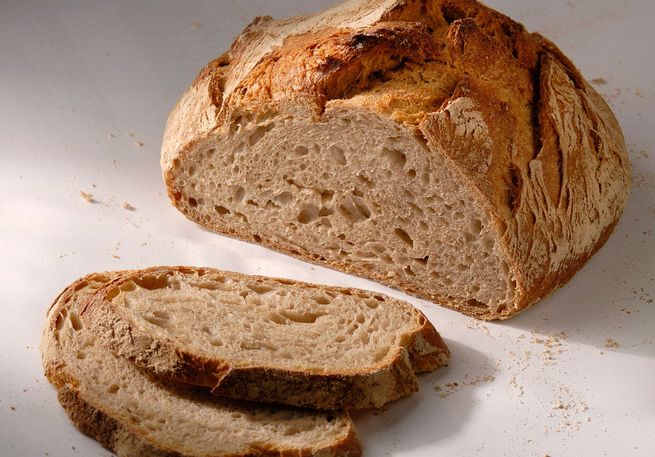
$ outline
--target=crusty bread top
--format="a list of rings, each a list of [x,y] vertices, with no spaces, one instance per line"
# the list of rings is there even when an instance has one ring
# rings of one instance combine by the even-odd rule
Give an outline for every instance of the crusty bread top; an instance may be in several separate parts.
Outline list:
[[[79,316],[78,307],[98,289],[117,277],[118,273],[101,273],[87,276],[70,285],[58,298],[49,311],[41,346],[46,377],[60,390],[60,400],[75,424],[122,457],[164,456],[168,457],[269,456],[313,455],[320,456],[359,456],[360,448],[353,425],[347,415],[340,413],[325,413],[289,408],[269,408],[253,404],[222,400],[184,386],[158,380],[138,369],[125,359],[115,356],[88,331]]]
[[[382,295],[360,290],[316,285],[281,279],[252,276],[206,268],[176,267],[157,267],[126,274],[95,295],[81,311],[83,322],[111,348],[157,374],[215,388],[220,394],[253,400],[267,400],[296,405],[335,409],[345,406],[350,408],[377,407],[418,389],[414,372],[431,370],[448,362],[449,352],[440,336],[422,313],[407,303]],[[262,392],[262,377],[275,378],[280,386]],[[226,392],[225,385],[237,386]],[[272,390],[280,391],[279,399]]]
[[[396,121],[425,143],[433,154],[444,156],[486,209],[510,261],[507,270],[515,291],[511,302],[480,311],[479,318],[505,318],[515,314],[567,281],[605,241],[623,211],[631,178],[622,132],[609,107],[554,44],[505,16],[473,0],[386,0],[346,2],[318,15],[279,21],[259,17],[242,32],[228,52],[205,68],[171,114],[162,146],[162,166],[172,200],[180,206],[173,183],[181,160],[211,136],[227,139],[243,126],[275,118],[306,116],[309,122],[319,122],[327,113],[340,109],[367,110]],[[393,278],[385,282],[399,286]]]

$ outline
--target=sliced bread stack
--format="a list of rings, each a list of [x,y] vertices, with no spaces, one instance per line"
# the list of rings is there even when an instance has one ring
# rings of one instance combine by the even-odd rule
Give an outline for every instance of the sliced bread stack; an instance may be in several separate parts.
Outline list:
[[[41,347],[46,376],[57,387],[59,401],[80,429],[120,456],[356,456],[362,454],[356,431],[345,409],[377,407],[418,390],[416,373],[433,369],[446,363],[450,354],[441,338],[422,313],[402,301],[360,290],[312,285],[286,280],[251,276],[205,268],[161,267],[144,270],[91,274],[68,286],[50,307]]]

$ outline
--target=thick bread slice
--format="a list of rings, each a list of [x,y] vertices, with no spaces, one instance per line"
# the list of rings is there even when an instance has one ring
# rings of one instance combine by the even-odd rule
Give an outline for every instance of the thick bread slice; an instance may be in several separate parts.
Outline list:
[[[360,456],[361,452],[354,426],[345,412],[331,414],[292,408],[275,408],[228,400],[221,400],[204,392],[198,392],[189,387],[159,382],[124,359],[114,355],[85,328],[79,316],[79,307],[96,290],[117,277],[118,273],[104,273],[86,276],[69,286],[58,298],[49,311],[41,348],[46,376],[57,387],[59,400],[76,426],[122,457],[153,457],[286,456]]]
[[[258,17],[236,40],[228,52],[205,67],[169,116],[162,148],[162,167],[171,200],[186,216],[213,231],[261,244],[323,265],[366,276],[482,319],[509,318],[567,282],[605,242],[622,214],[629,188],[629,164],[621,130],[609,107],[554,44],[505,16],[473,0],[353,0],[317,15],[280,21]]]
[[[157,267],[126,274],[96,294],[80,312],[85,325],[116,353],[159,375],[194,384],[212,387],[217,395],[256,401],[273,402],[325,409],[378,407],[416,391],[418,387],[415,372],[428,371],[448,362],[449,352],[440,336],[422,313],[406,303],[386,296],[361,290],[313,285],[289,280],[252,276],[206,268],[172,267]]]

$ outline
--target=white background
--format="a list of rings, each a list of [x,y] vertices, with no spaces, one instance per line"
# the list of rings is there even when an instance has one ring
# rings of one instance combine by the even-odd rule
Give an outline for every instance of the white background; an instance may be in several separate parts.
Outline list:
[[[267,250],[204,232],[170,206],[159,173],[159,145],[167,113],[204,63],[223,52],[238,32],[256,15],[285,16],[322,10],[330,1],[196,1],[0,0],[0,456],[106,456],[110,454],[71,426],[42,373],[38,345],[46,307],[66,284],[91,271],[144,267],[155,264],[191,264],[372,289],[403,298],[421,308],[442,333],[453,352],[452,365],[421,378],[421,392],[376,414],[361,413],[354,416],[368,456],[655,456],[655,193],[654,189],[655,155],[655,2],[648,0],[581,0],[563,1],[489,0],[489,4],[550,37],[573,59],[588,79],[603,78],[607,83],[599,86],[621,120],[632,162],[635,182],[624,218],[607,244],[568,285],[526,313],[507,322],[485,324],[365,280],[316,267]],[[80,197],[80,190],[92,194],[99,203],[89,204]],[[121,208],[128,201],[136,211]]]

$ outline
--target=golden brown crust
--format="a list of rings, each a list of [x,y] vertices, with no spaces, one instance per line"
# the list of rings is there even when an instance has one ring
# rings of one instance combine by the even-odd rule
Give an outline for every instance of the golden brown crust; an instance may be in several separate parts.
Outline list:
[[[192,274],[200,272],[209,281],[213,275],[223,276],[228,273],[209,268],[177,267],[154,267],[144,270],[134,271],[117,278],[95,294],[81,309],[81,317],[88,328],[116,353],[158,375],[184,382],[211,388],[215,394],[226,397],[263,402],[271,402],[323,409],[360,408],[379,407],[386,403],[400,398],[418,390],[415,372],[430,371],[448,363],[450,354],[441,336],[420,311],[412,309],[420,327],[404,336],[395,354],[390,360],[384,359],[375,366],[355,372],[336,372],[310,373],[304,370],[291,370],[269,365],[231,365],[229,361],[193,353],[176,346],[173,342],[163,341],[132,325],[130,319],[111,303],[111,298],[118,293],[122,285],[149,276],[160,278],[179,272]],[[353,289],[318,286],[283,279],[261,278],[270,281],[278,281],[281,287],[292,284],[329,289],[337,293],[352,293]],[[229,273],[238,279],[256,280],[260,277]]]
[[[409,346],[408,350],[413,369],[415,373],[431,371],[439,367],[447,365],[450,358],[450,352],[440,335],[423,315],[423,325]]]
[[[622,214],[630,183],[630,171],[622,133],[610,109],[569,60],[551,42],[501,14],[473,0],[360,1],[352,22],[329,22],[325,15],[277,22],[268,18],[257,21],[239,37],[228,54],[230,63],[223,71],[224,83],[219,92],[189,92],[184,96],[215,111],[211,128],[199,128],[198,115],[178,106],[171,115],[166,136],[177,139],[180,123],[191,138],[163,154],[181,160],[209,135],[228,135],[242,119],[254,119],[297,112],[318,120],[330,100],[342,100],[388,117],[424,138],[433,153],[447,157],[453,172],[478,198],[493,224],[509,262],[507,274],[515,288],[512,300],[492,309],[476,306],[475,301],[425,292],[403,281],[336,261],[321,261],[311,252],[266,238],[265,234],[240,233],[216,223],[201,220],[184,206],[175,182],[177,170],[173,159],[163,161],[164,176],[173,204],[205,227],[241,239],[251,240],[301,258],[374,279],[483,319],[506,319],[523,310],[568,281],[604,243]],[[338,6],[330,14],[339,16]]]
[[[422,23],[386,22],[369,27],[364,31],[355,33],[338,29],[327,29],[300,35],[289,36],[282,47],[273,51],[245,77],[224,102],[223,117],[233,118],[229,111],[248,104],[260,106],[291,98],[303,98],[318,115],[323,111],[327,101],[339,98],[347,98],[349,94],[358,93],[368,88],[376,76],[399,67],[409,60],[419,62],[437,57],[437,51],[426,26]]]

